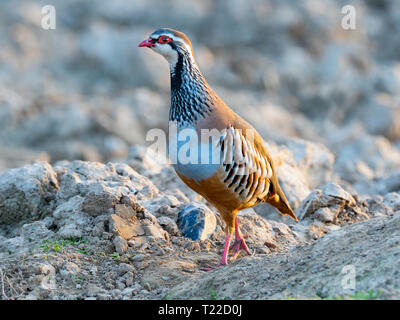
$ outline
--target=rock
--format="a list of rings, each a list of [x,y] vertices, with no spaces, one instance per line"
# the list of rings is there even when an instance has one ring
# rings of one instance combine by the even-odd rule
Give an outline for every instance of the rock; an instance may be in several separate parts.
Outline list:
[[[87,291],[86,293],[88,297],[95,297],[101,294],[104,294],[105,292],[105,290],[101,288],[94,284],[89,283],[86,289]]]
[[[75,275],[79,273],[80,272],[80,268],[76,263],[72,262],[65,262],[64,269],[69,273],[73,275]]]
[[[78,195],[59,205],[53,213],[53,215],[55,222],[59,229],[58,231],[58,235],[63,238],[79,238],[91,231],[90,227],[90,223],[91,217],[85,213],[83,208],[84,202],[84,198]]]
[[[267,220],[261,217],[257,214],[251,209],[246,209],[238,213],[239,223],[240,229],[242,233],[248,236],[247,240],[249,246],[249,240],[254,244],[262,247],[267,246],[278,248],[276,247],[281,246],[277,244],[278,238],[280,242],[281,240],[283,246],[292,243],[296,243],[296,241],[293,233],[285,223],[279,222],[272,220]]]
[[[145,255],[143,254],[137,254],[135,255],[131,258],[132,263],[133,262],[140,262],[144,260],[145,259]]]
[[[120,276],[121,276],[127,273],[132,273],[133,271],[134,270],[132,265],[125,263],[121,263],[119,266],[118,271]]]
[[[117,253],[122,254],[128,249],[128,245],[127,241],[123,238],[119,236],[116,236],[113,241],[114,246]]]
[[[142,202],[143,206],[151,212],[154,216],[162,216],[166,215],[173,218],[176,218],[180,208],[182,204],[175,196],[163,194],[155,198],[147,200]]]
[[[158,219],[147,210],[143,210],[143,212],[141,212],[142,216],[142,218],[149,220],[151,223],[156,224],[158,223],[157,220]]]
[[[335,199],[339,202],[343,202],[343,201],[348,205],[353,205],[355,204],[355,200],[351,195],[338,185],[334,183],[330,183],[326,185],[325,185],[322,190],[323,196],[324,197],[323,202],[327,204],[328,205],[332,203],[335,203]]]
[[[204,240],[208,238],[214,231],[216,227],[216,220],[215,216],[209,209],[202,205],[196,205],[190,205],[185,208],[179,212],[177,224],[179,229],[185,237],[187,237],[193,240]]]
[[[0,212],[0,223],[6,223],[6,224],[18,222],[22,220],[29,219],[33,220],[50,214],[52,209],[52,202],[59,187],[57,176],[52,167],[47,162],[42,162],[37,164],[24,166],[20,168],[8,170],[0,174],[0,206],[2,209]]]
[[[182,280],[180,279],[185,279],[189,278],[180,272],[183,270],[193,270],[194,266],[193,262],[189,261],[182,261],[178,259],[170,259],[166,258],[168,259],[164,259],[163,263],[159,265],[155,265],[151,266],[144,271],[143,275],[140,280],[140,282],[147,291],[157,290],[163,286],[167,283],[171,284]],[[169,280],[165,280],[162,278],[166,276],[169,277]]]
[[[21,236],[28,240],[33,241],[40,240],[53,237],[54,233],[54,232],[48,229],[45,224],[43,220],[39,220],[32,223],[26,224],[23,225],[21,229]]]
[[[39,272],[44,275],[48,275],[53,274],[54,276],[55,272],[55,268],[50,264],[46,263],[47,264],[41,264],[39,267]]]
[[[133,288],[126,288],[122,291],[122,295],[125,297],[130,298],[132,297],[132,294],[134,290]]]
[[[394,205],[396,202],[396,196],[392,197],[389,193],[386,199],[389,200],[384,203],[383,198],[384,200],[384,197],[379,195],[371,198],[368,198],[364,201],[367,203],[368,209],[368,214],[373,217],[376,217],[381,216],[381,217],[393,214],[393,209],[394,208],[389,205]],[[394,200],[393,202],[390,200]]]
[[[130,220],[124,219],[119,216],[115,214],[112,214],[109,221],[110,229],[113,233],[125,239],[125,240],[129,240],[134,237],[138,236],[142,236],[145,234],[145,230],[143,228],[140,224],[141,223],[134,223]]]
[[[397,193],[391,192],[393,193],[388,193],[383,199],[383,204],[384,204],[390,207],[393,211],[397,211],[400,210],[400,195]]]
[[[170,235],[174,235],[175,236],[179,234],[179,230],[177,225],[175,221],[168,217],[165,217],[163,216],[158,218],[158,222]]]
[[[316,189],[312,191],[309,195],[301,204],[296,210],[296,214],[299,219],[303,219],[308,216],[314,214],[318,210],[322,208],[329,207],[333,207],[336,211],[340,211],[343,206],[354,206],[356,203],[355,199],[347,192],[338,185],[333,183],[328,183],[330,184],[325,185],[322,190]]]
[[[149,225],[144,225],[143,228],[145,231],[146,236],[150,236],[156,238],[162,238],[162,239],[166,238],[166,231],[164,231],[160,226],[151,224]]]
[[[308,234],[311,239],[314,240],[315,240],[321,237],[326,233],[328,232],[328,229],[321,223],[314,223],[309,226]]]
[[[110,229],[114,234],[123,238],[126,240],[130,240],[135,237],[142,236],[151,236],[157,238],[165,238],[165,232],[158,224],[157,219],[140,206],[137,206],[137,208],[140,212],[138,213],[134,211],[132,207],[128,207],[124,205],[116,205],[115,209],[117,214],[111,214],[109,218],[109,223]]]
[[[325,207],[326,208],[321,208],[315,211],[314,214],[315,217],[323,222],[333,222],[338,212],[335,212]]]
[[[133,248],[137,249],[141,247],[145,241],[144,237],[140,236],[141,237],[137,237],[128,241],[129,246],[133,247]]]
[[[133,219],[136,215],[136,213],[134,209],[130,206],[117,204],[116,206],[115,204],[115,214],[123,219]],[[142,210],[141,208],[137,208],[135,209]]]
[[[309,195],[301,204],[296,210],[296,215],[300,220],[309,215],[313,213],[319,209],[322,208],[322,204],[320,200],[322,196],[322,191],[318,189],[314,189]]]
[[[106,165],[93,162],[74,161],[72,162],[60,162],[55,165],[55,170],[59,173],[61,182],[64,190],[59,196],[68,198],[79,193],[85,196],[85,201],[83,205],[83,210],[89,214],[94,216],[103,214],[112,207],[124,196],[137,193],[142,201],[143,200],[154,197],[158,192],[157,188],[154,185],[149,179],[139,174],[126,164],[122,163],[109,163]]]

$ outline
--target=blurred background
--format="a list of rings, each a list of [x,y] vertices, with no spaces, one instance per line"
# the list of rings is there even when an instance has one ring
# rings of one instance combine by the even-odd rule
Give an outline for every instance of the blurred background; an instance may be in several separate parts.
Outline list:
[[[197,61],[207,80],[231,108],[251,122],[268,142],[280,144],[293,137],[324,144],[335,156],[335,172],[345,181],[352,184],[363,179],[368,181],[389,176],[400,167],[400,0],[341,1],[337,0],[231,0],[227,1],[151,0],[84,0],[30,1],[2,0],[0,15],[0,171],[40,160],[54,161],[79,159],[104,162],[128,158],[132,145],[145,145],[145,134],[150,128],[167,128],[169,103],[169,74],[167,62],[149,50],[136,47],[138,43],[159,27],[169,27],[183,31],[191,39]],[[56,30],[44,30],[41,26],[43,5],[52,4],[56,9]],[[356,30],[345,30],[342,26],[342,7],[349,4],[356,8]]]

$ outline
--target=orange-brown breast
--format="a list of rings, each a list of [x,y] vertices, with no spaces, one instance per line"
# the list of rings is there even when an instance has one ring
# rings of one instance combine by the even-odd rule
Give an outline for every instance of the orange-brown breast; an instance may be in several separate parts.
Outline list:
[[[237,194],[226,188],[226,185],[222,183],[222,172],[218,171],[215,175],[207,179],[200,182],[194,181],[193,179],[187,178],[183,176],[177,172],[178,176],[193,190],[201,195],[213,205],[217,208],[222,218],[226,222],[226,227],[230,228],[234,228],[234,222],[236,214],[239,210],[243,204],[241,199],[239,198]]]

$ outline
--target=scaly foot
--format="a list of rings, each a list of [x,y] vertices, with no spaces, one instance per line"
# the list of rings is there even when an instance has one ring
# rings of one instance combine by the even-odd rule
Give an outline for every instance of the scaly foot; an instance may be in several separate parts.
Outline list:
[[[237,239],[235,239],[235,240],[231,246],[230,248],[230,252],[233,254],[232,259],[236,259],[241,250],[244,250],[247,254],[251,256],[252,254],[252,253],[247,246],[244,239],[241,237]]]
[[[224,248],[224,249],[220,263],[217,267],[213,268],[204,268],[201,270],[206,271],[210,271],[220,267],[226,266],[228,258],[228,252],[229,246],[231,241],[232,233],[228,233],[230,234],[227,234],[225,243]]]

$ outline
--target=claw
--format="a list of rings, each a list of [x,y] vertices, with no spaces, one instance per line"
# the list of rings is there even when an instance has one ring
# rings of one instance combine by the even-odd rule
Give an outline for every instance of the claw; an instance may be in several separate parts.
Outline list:
[[[226,264],[223,264],[221,263],[215,267],[213,267],[201,268],[202,271],[206,271],[206,272],[215,270],[222,267],[226,266]]]

